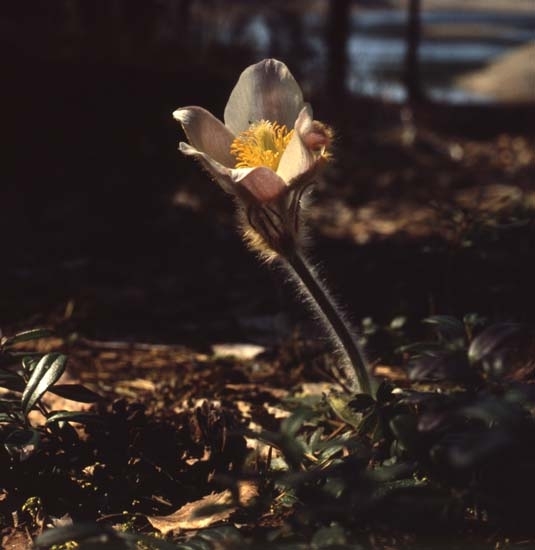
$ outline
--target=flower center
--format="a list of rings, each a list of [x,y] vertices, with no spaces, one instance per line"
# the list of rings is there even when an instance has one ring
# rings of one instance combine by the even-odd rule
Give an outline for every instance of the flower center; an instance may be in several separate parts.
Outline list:
[[[236,168],[247,168],[263,166],[276,171],[282,154],[286,148],[293,134],[294,130],[288,130],[286,126],[264,120],[262,120],[253,124],[246,130],[240,133],[231,144],[230,153],[236,157]]]

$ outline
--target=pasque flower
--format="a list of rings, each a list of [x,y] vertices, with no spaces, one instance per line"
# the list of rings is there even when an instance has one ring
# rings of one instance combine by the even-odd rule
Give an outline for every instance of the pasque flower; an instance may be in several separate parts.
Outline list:
[[[299,229],[300,205],[304,189],[311,183],[329,156],[328,150],[332,136],[330,129],[318,121],[313,120],[310,106],[304,102],[302,91],[284,63],[274,59],[266,59],[245,69],[231,93],[224,112],[224,124],[202,107],[192,106],[177,109],[172,116],[182,124],[189,143],[181,142],[179,148],[182,153],[196,157],[226,192],[235,196],[239,205],[246,236],[252,246],[269,257],[269,250],[279,252],[295,240]]]
[[[224,190],[235,197],[244,236],[249,245],[265,259],[276,260],[286,268],[300,290],[304,299],[315,312],[340,352],[341,358],[339,367],[346,386],[351,392],[362,391],[370,394],[371,384],[364,358],[356,338],[344,316],[318,277],[303,252],[300,223],[304,191],[313,182],[321,168],[328,159],[332,133],[328,127],[313,119],[310,106],[304,102],[301,89],[285,65],[275,59],[267,59],[245,69],[231,93],[224,112],[224,124],[201,106],[182,107],[172,114],[182,125],[189,142],[180,142],[180,152],[197,158]]]

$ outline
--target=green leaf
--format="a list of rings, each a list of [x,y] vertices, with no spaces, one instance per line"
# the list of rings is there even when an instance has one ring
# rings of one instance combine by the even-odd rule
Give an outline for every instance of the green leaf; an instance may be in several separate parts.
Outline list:
[[[468,352],[468,357],[471,363],[475,363],[483,360],[494,353],[504,348],[509,344],[511,339],[519,334],[522,328],[520,324],[508,322],[493,324],[481,332],[471,343]]]
[[[14,411],[12,412],[0,412],[0,423],[7,424],[15,424],[24,425],[24,417],[20,412]]]
[[[222,526],[203,529],[200,530],[185,543],[174,546],[175,550],[184,550],[217,549],[245,548],[249,546],[241,533],[236,527],[228,525],[222,525]],[[167,550],[168,546],[164,547],[156,546],[156,550]],[[142,542],[148,542],[148,537]],[[151,544],[153,544],[154,539],[151,539]],[[155,539],[158,541],[161,539]]]
[[[328,527],[322,527],[317,530],[313,536],[311,542],[311,546],[314,548],[340,548],[347,547],[348,541],[345,531],[340,525],[332,525]]]
[[[401,354],[408,354],[412,356],[425,355],[432,355],[445,349],[442,343],[431,341],[420,341],[398,347],[395,351]]]
[[[377,402],[382,404],[387,403],[394,399],[393,391],[395,388],[390,381],[384,380],[380,384],[377,390],[376,395]]]
[[[53,386],[49,391],[66,399],[84,403],[93,403],[102,400],[102,396],[80,384],[58,384]]]
[[[39,447],[40,439],[39,431],[32,429],[17,429],[8,435],[4,442],[4,446],[7,452],[13,457],[21,461],[28,459],[35,451]]]
[[[413,450],[418,445],[419,439],[417,420],[413,415],[407,414],[400,414],[391,419],[389,423],[390,428],[393,434],[402,446],[404,450]]]
[[[122,548],[125,549],[129,546],[120,542],[118,534],[110,527],[101,524],[83,523],[79,523],[48,530],[41,534],[34,542],[35,549],[48,548],[54,545],[60,545],[72,541],[82,542],[84,544],[92,544],[94,548],[110,548],[110,542],[117,545],[113,547],[118,549]]]
[[[0,398],[0,411],[4,412],[8,412],[18,410],[20,411],[20,399],[16,398]]]
[[[357,428],[357,433],[361,435],[366,435],[371,438],[374,442],[378,441],[382,436],[382,432],[380,419],[376,409],[374,409],[362,416],[362,420]]]
[[[22,398],[22,410],[26,416],[34,406],[40,399],[45,392],[59,379],[65,370],[67,358],[65,355],[57,353],[51,353],[43,356],[34,369],[23,393]]]
[[[381,500],[387,497],[393,493],[402,490],[423,488],[429,483],[424,479],[409,478],[407,479],[403,479],[386,482],[382,484],[374,490],[371,496],[372,500]]]
[[[510,429],[495,427],[490,429],[474,433],[459,434],[459,435],[447,450],[447,456],[450,464],[457,468],[469,468],[485,462],[504,454],[508,448],[514,448],[516,443]]]
[[[178,546],[175,544],[147,535],[135,533],[122,533],[118,536],[128,544],[127,549],[142,548],[146,548],[152,550],[181,550],[185,549],[190,550],[198,550],[199,546]],[[230,548],[230,546],[214,546],[209,547],[212,548]],[[81,547],[79,550],[90,550],[92,549]],[[144,544],[142,546],[138,543]],[[115,550],[115,546],[112,548]],[[106,549],[98,549],[102,550]]]
[[[0,342],[0,347],[8,347],[16,344],[22,342],[48,337],[54,333],[50,329],[42,328],[38,328],[21,332],[14,335],[10,337],[4,337]]]
[[[357,394],[352,397],[348,404],[351,409],[356,412],[365,412],[376,405],[376,401],[368,394],[360,393],[362,394]]]
[[[117,532],[110,527],[102,524],[83,522],[47,530],[35,539],[33,548],[37,550],[48,548],[55,545],[61,545],[73,541],[78,542],[80,550],[124,550],[138,548],[137,542],[144,543],[146,548],[157,550],[176,550],[184,547],[176,545],[164,540],[141,534]]]
[[[0,387],[13,391],[21,393],[23,392],[26,385],[24,379],[19,375],[13,372],[5,370],[0,370]]]
[[[359,401],[353,396],[344,394],[335,391],[331,391],[326,398],[329,405],[335,414],[343,421],[357,429],[360,425],[363,417],[362,413],[356,411],[352,404],[353,401]],[[368,396],[365,394],[358,394],[367,396],[362,399],[368,403]]]
[[[74,446],[78,444],[80,440],[79,435],[77,431],[69,422],[65,421],[59,421],[48,425],[53,436],[59,444],[65,448]]]
[[[101,417],[97,413],[74,411],[57,411],[48,416],[45,424],[49,425],[53,423],[65,421],[68,422],[74,422],[83,424],[94,423],[102,423],[103,421]]]
[[[28,355],[22,358],[22,366],[27,379],[28,378],[32,375],[31,374],[39,362],[39,361],[42,356],[37,357]]]
[[[469,405],[459,409],[458,414],[465,418],[481,420],[486,426],[490,428],[497,425],[513,426],[518,425],[524,420],[524,409],[503,399],[492,397],[486,397],[475,401]]]
[[[443,339],[449,342],[454,341],[464,341],[466,336],[465,326],[460,320],[452,316],[446,315],[435,315],[424,319],[423,323],[433,326],[437,334]]]
[[[320,450],[320,455],[321,461],[326,461],[344,449],[345,445],[345,442],[338,440],[330,440],[332,441],[327,441],[317,446],[316,450]]]
[[[280,438],[278,447],[284,456],[285,460],[290,467],[295,470],[299,469],[306,450],[304,443],[293,436],[283,433]]]
[[[314,412],[309,408],[303,407],[298,409],[289,417],[285,419],[281,422],[281,434],[291,437],[294,437],[301,428],[305,422],[309,420],[315,416]]]

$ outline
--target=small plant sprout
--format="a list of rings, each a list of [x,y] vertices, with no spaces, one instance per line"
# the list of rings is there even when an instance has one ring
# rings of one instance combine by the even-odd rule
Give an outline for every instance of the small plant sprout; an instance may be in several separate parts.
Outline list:
[[[224,124],[203,108],[196,106],[180,108],[172,114],[181,124],[190,143],[180,142],[179,150],[186,155],[195,157],[223,189],[235,198],[242,234],[249,247],[267,262],[277,261],[287,269],[308,305],[315,311],[342,355],[341,370],[345,384],[351,392],[371,393],[371,383],[365,360],[354,333],[339,308],[323,285],[305,255],[306,232],[303,227],[303,216],[307,190],[329,159],[333,132],[329,127],[313,119],[311,107],[304,102],[300,87],[284,63],[273,59],[266,59],[245,69],[231,93],[224,112]]]

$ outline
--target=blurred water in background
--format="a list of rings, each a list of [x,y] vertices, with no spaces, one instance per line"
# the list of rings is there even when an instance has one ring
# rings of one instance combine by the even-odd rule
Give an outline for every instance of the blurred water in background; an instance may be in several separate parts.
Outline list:
[[[60,3],[43,4],[40,9],[26,10],[23,2],[8,1],[0,12],[0,39],[17,52],[22,48],[37,57],[81,59],[101,63],[135,65],[151,68],[163,67],[172,71],[190,64],[211,65],[233,74],[246,62],[275,56],[286,61],[307,91],[313,92],[324,86],[329,74],[329,39],[327,35],[328,20],[336,0],[262,2],[251,0],[107,0],[103,2],[65,0]],[[531,42],[535,60],[535,0],[532,9],[526,0],[493,0],[492,5],[472,0],[462,4],[453,0],[436,1],[424,0],[421,4],[422,33],[419,54],[423,88],[429,97],[450,102],[462,102],[494,100],[491,87],[482,93],[475,88],[459,85],[459,76],[481,69],[504,54]],[[406,95],[403,79],[408,13],[399,1],[355,1],[351,5],[348,36],[344,35],[348,59],[346,85],[349,92],[402,102]],[[535,80],[535,61],[529,62],[524,55],[515,65],[530,65]],[[508,81],[509,88],[513,88],[518,84]]]
[[[456,80],[460,75],[482,68],[501,55],[535,39],[535,2],[533,13],[525,13],[484,10],[478,11],[422,11],[422,39],[419,51],[420,63],[424,89],[431,98],[449,102],[484,102],[495,99],[491,96],[463,90],[457,86]],[[372,9],[368,10],[355,10],[352,14],[350,24],[351,31],[348,44],[349,68],[347,87],[352,93],[383,98],[401,102],[406,99],[406,93],[403,81],[407,11],[398,9]],[[326,65],[326,47],[324,39],[324,16],[320,13],[304,13],[302,21],[305,46],[309,54],[301,69],[305,79],[314,79],[320,68]],[[255,49],[259,58],[269,56],[272,49],[274,28],[263,14],[250,18],[239,38]],[[225,44],[230,44],[237,39],[233,26],[226,27],[223,23],[217,30],[218,40]],[[533,63],[535,67],[535,45]]]
[[[432,12],[422,11],[422,24],[424,35],[419,51],[420,62],[424,87],[431,98],[453,102],[492,99],[463,91],[455,86],[455,77],[467,71],[482,67],[511,48],[535,38],[535,9],[532,16],[486,12],[452,12],[448,11]],[[353,18],[353,34],[348,45],[351,65],[349,88],[353,91],[369,95],[379,95],[400,101],[405,100],[405,89],[401,82],[404,52],[404,35],[407,18],[407,11],[379,11],[355,14]],[[475,33],[473,37],[455,37],[455,29],[467,24],[477,33],[478,29],[493,31],[479,36]],[[433,28],[449,28],[451,37],[433,38]]]

